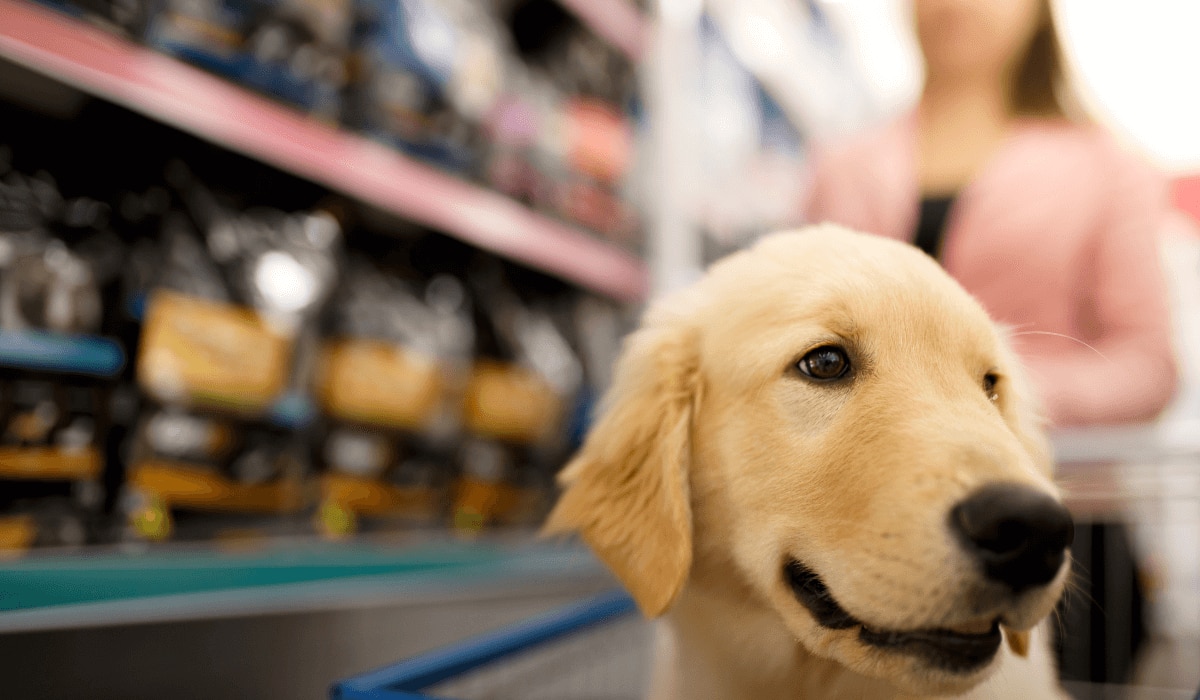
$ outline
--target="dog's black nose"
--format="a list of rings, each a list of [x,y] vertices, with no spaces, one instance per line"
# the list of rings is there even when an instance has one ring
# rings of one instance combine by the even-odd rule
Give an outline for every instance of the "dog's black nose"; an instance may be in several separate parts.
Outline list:
[[[1060,569],[1067,549],[1073,541],[1074,527],[1070,514],[1064,506],[1052,497],[1034,489],[1013,484],[996,484],[984,487],[954,507],[950,514],[951,527],[961,538],[968,549],[982,564],[986,575],[991,579],[1007,584],[1016,592],[1051,581]]]

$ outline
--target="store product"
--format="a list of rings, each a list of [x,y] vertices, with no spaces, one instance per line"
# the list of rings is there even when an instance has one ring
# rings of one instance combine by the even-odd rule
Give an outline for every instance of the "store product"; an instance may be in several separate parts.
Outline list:
[[[21,549],[37,545],[77,546],[96,541],[104,493],[102,474],[104,464],[99,442],[104,436],[106,392],[88,382],[51,375],[17,377],[7,372],[0,382],[0,495],[0,549]]]
[[[463,0],[360,0],[355,34],[356,72],[348,93],[348,121],[351,126],[447,170],[470,175],[476,172],[479,150],[478,121],[498,96],[503,83],[505,62],[499,40],[479,3]]]
[[[311,354],[315,351],[315,326],[338,278],[342,225],[325,210],[290,214],[271,209],[234,210],[176,163],[169,173],[181,206],[163,216],[156,279],[145,306],[137,365],[137,381],[155,408],[140,422],[128,479],[130,489],[124,505],[133,535],[157,540],[170,534],[173,508],[297,515],[313,502],[307,436],[294,430],[312,419],[306,393]]]
[[[302,514],[313,501],[309,483],[310,471],[305,440],[287,428],[244,421],[168,406],[144,412],[133,445],[135,455],[122,505],[128,521],[128,536],[158,541],[174,535],[174,510],[244,514],[254,516],[241,522],[244,527],[276,528],[290,519],[298,533],[304,530]]]
[[[637,248],[637,215],[622,195],[622,187],[633,161],[633,136],[627,108],[634,95],[633,69],[626,59],[550,0],[524,0],[498,3],[496,19],[504,27],[514,49],[503,96],[495,102],[484,123],[489,145],[484,175],[492,186],[555,216],[574,222],[628,247]]]
[[[295,105],[329,121],[336,121],[340,115],[342,91],[347,81],[349,40],[354,10],[353,0],[167,0],[154,14],[148,25],[146,41],[155,48]]]
[[[116,279],[114,260],[122,255],[120,242],[107,229],[107,207],[89,198],[63,198],[52,177],[45,173],[29,176],[10,168],[5,157],[0,165],[0,506],[0,549],[21,549],[37,545],[77,546],[96,540],[104,495],[104,442],[107,437],[110,378],[121,369],[122,353],[113,342],[92,336],[102,329],[102,289]]]
[[[447,171],[484,182],[551,215],[569,221],[634,251],[640,248],[638,212],[629,202],[627,181],[634,154],[630,109],[636,93],[635,69],[628,59],[551,0],[262,0],[46,0],[51,4],[141,37],[154,48],[385,143]]]
[[[330,328],[314,372],[314,391],[328,420],[318,458],[324,466],[318,524],[327,535],[345,535],[364,526],[431,525],[440,522],[445,513],[453,450],[460,438],[460,405],[465,370],[473,353],[474,341],[466,295],[462,282],[449,275],[436,275],[423,283],[394,269],[387,270],[362,257],[350,261],[345,281],[331,309]]]
[[[567,452],[567,417],[583,383],[582,367],[562,322],[565,299],[534,294],[518,295],[505,266],[489,261],[474,269],[470,278],[478,311],[476,321],[480,347],[465,392],[463,420],[469,438],[461,451],[460,468],[453,501],[453,517],[455,528],[468,533],[493,524],[511,525],[532,524],[545,512],[553,488],[551,475]]]

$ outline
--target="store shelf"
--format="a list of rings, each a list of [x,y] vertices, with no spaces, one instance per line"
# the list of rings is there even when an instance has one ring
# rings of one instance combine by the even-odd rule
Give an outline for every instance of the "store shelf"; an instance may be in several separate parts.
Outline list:
[[[109,339],[93,336],[59,334],[46,331],[0,331],[0,368],[45,372],[65,373],[105,378],[112,378],[119,374],[124,365],[125,357],[119,344]]]
[[[0,633],[212,618],[256,614],[338,609],[391,602],[422,602],[466,596],[493,596],[516,587],[604,579],[604,570],[593,557],[581,549],[525,539],[515,543],[434,541],[405,545],[367,542],[333,543],[306,540],[227,548],[174,546],[142,552],[34,555],[0,564]]]
[[[649,38],[649,26],[647,21],[630,0],[558,0],[559,4],[574,14],[586,26],[598,35],[620,50],[632,61],[638,61],[642,56]]]
[[[262,161],[399,216],[446,233],[464,241],[622,301],[639,301],[647,291],[647,270],[637,257],[571,226],[548,219],[506,197],[445,174],[385,146],[316,121],[212,75],[25,0],[0,0],[0,57],[234,151]]]

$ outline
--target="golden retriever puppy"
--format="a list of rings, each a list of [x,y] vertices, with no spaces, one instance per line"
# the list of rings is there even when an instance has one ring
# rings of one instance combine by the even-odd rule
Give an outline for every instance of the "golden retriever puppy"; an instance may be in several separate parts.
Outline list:
[[[949,697],[1042,699],[1061,697],[1041,624],[1057,602],[1068,574],[1067,550],[1074,528],[1052,485],[1050,454],[1014,359],[985,311],[929,257],[909,246],[827,225],[770,237],[715,264],[700,282],[654,305],[626,344],[602,412],[581,450],[560,476],[565,490],[547,522],[548,533],[578,532],[627,587],[647,617],[663,616],[651,695],[655,700]]]

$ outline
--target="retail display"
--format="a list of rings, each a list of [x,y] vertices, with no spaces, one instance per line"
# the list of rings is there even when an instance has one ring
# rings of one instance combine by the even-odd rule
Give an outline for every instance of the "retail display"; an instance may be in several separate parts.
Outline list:
[[[283,534],[343,537],[359,532],[448,527],[469,534],[491,526],[531,525],[541,517],[553,491],[551,476],[582,429],[587,382],[604,375],[587,361],[608,361],[598,347],[615,345],[623,329],[618,307],[432,232],[375,215],[348,201],[273,180],[269,170],[235,174],[221,158],[211,162],[184,136],[165,131],[146,135],[186,155],[130,163],[101,179],[86,173],[69,178],[72,189],[97,192],[95,197],[61,195],[51,172],[6,166],[0,193],[0,360],[0,544],[9,547]],[[58,169],[57,133],[48,128],[4,151]],[[57,366],[42,347],[52,341],[70,350]],[[104,147],[82,135],[78,147],[101,159]],[[286,209],[262,205],[270,200],[295,202]],[[101,121],[126,118],[105,110]]]
[[[462,532],[536,522],[550,500],[553,473],[582,433],[608,361],[624,327],[621,308],[462,244],[449,247],[439,233],[394,220],[260,166],[250,169],[170,129],[147,128],[122,110],[89,108],[59,135],[32,115],[15,120],[4,135],[0,196],[0,516],[0,537],[7,546],[201,538],[241,532],[318,534],[336,538],[363,531],[450,526]],[[630,109],[637,106],[632,65],[554,2],[435,0],[269,0],[133,1],[47,0],[49,6],[483,185],[632,250],[639,248],[637,215],[621,195],[634,162]],[[148,139],[132,160],[118,144],[128,138]]]
[[[311,473],[306,436],[298,430],[309,421],[304,409],[304,382],[316,336],[315,324],[336,283],[343,231],[333,215],[323,210],[290,214],[270,209],[233,210],[176,162],[167,170],[180,207],[169,209],[162,218],[156,279],[149,280],[136,363],[136,381],[148,404],[135,430],[123,507],[134,534],[156,540],[170,534],[174,508],[299,515],[309,504],[305,493]]]
[[[470,310],[463,283],[451,274],[436,274],[422,281],[411,268],[405,276],[395,269],[387,270],[363,256],[354,256],[347,265],[346,280],[335,300],[313,379],[314,393],[328,418],[318,448],[318,460],[323,466],[318,524],[326,534],[349,534],[367,521],[431,525],[439,522],[446,508],[459,426],[463,384],[474,346]]]
[[[540,208],[580,223],[622,245],[637,248],[637,217],[625,193],[633,167],[633,124],[637,109],[637,94],[633,72],[621,55],[584,27],[553,0],[498,1],[516,58],[510,60],[506,90],[495,100],[483,123],[490,146],[483,174],[492,187]]]
[[[633,158],[633,115],[637,99],[633,66],[622,53],[599,38],[553,0],[283,0],[127,0],[118,4],[85,0],[46,0],[46,4],[94,19],[156,49],[300,109],[321,120],[342,125],[459,176],[478,181],[636,252],[641,247],[639,214],[626,196]]]
[[[352,0],[168,0],[152,10],[143,39],[151,46],[300,107],[321,118],[336,122],[341,111],[341,92],[347,81],[348,44],[353,17]]]
[[[124,359],[118,346],[92,335],[100,331],[104,293],[112,286],[120,267],[121,243],[109,230],[107,206],[91,198],[64,198],[49,173],[25,174],[11,167],[11,149],[4,148],[0,158],[0,356],[7,360],[28,360],[27,372],[0,369],[0,546],[20,548],[35,545],[79,546],[92,541],[105,498],[104,449],[112,377],[120,370]]]

